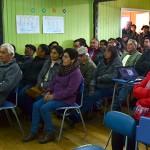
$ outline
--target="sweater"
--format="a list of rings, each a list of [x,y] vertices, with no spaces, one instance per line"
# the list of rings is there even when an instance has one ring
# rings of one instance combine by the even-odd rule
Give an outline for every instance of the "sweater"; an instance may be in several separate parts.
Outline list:
[[[72,72],[66,75],[67,76],[62,76],[56,75],[56,76],[53,81],[49,86],[49,91],[52,92],[55,100],[61,100],[68,104],[72,104],[77,101],[76,100],[78,95],[78,91],[80,84],[83,79],[82,75],[79,68],[76,69]]]

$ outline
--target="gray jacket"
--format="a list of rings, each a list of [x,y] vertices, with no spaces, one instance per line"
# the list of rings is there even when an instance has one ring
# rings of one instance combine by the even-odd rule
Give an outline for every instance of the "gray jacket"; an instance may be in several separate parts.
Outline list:
[[[93,81],[92,79],[91,86],[95,86],[97,88],[109,88],[113,87],[113,83],[112,79],[117,77],[118,73],[117,72],[117,67],[123,66],[122,65],[121,61],[119,57],[116,57],[113,61],[107,64],[104,63],[104,59],[102,59],[99,63],[95,72],[94,79]]]
[[[38,76],[37,85],[39,87],[41,87],[41,82],[43,86],[42,86],[45,90],[47,88],[50,83],[53,79],[56,74],[58,73],[60,66],[61,60],[58,60],[51,69],[50,67],[51,65],[51,61],[52,60],[48,59],[43,66],[41,71],[40,72]],[[49,71],[48,77],[46,82],[45,80],[44,82],[45,75],[46,75],[48,71]]]
[[[12,60],[12,61],[6,64],[1,63],[0,66],[0,105],[5,101],[7,97],[10,93],[19,83],[22,78],[22,73],[20,69],[20,68],[16,62],[16,60]]]

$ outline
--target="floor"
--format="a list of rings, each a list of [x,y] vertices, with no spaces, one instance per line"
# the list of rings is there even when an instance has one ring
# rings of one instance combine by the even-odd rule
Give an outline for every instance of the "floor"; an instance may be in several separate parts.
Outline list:
[[[5,117],[1,118],[0,123],[0,150],[71,150],[76,147],[80,145],[89,143],[93,144],[97,144],[103,146],[105,145],[109,132],[110,131],[103,127],[101,116],[96,114],[97,115],[93,115],[93,119],[86,122],[86,126],[88,130],[87,136],[85,137],[82,126],[79,122],[74,128],[70,128],[67,124],[65,124],[63,137],[62,138],[60,142],[55,141],[50,143],[41,145],[36,140],[32,142],[26,143],[24,143],[20,140],[22,140],[22,136],[15,121],[16,120],[13,120],[13,124],[14,125],[10,126],[6,119]],[[26,134],[29,130],[30,126],[30,122],[22,117],[20,117]],[[60,120],[56,119],[56,117],[54,117],[54,121],[58,128],[60,124]],[[140,150],[144,150],[143,146],[140,145]],[[109,144],[108,150],[112,150],[111,149]]]

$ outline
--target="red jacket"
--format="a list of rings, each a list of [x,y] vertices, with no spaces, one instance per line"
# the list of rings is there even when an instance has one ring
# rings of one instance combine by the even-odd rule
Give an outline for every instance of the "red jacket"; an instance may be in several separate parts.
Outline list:
[[[136,106],[140,108],[140,109],[143,109],[143,112],[142,111],[142,110],[139,112],[138,112],[139,114],[138,115],[136,114],[135,118],[138,119],[139,119],[141,115],[147,116],[150,117],[150,88],[146,88],[147,83],[150,81],[150,72],[148,72],[148,73],[144,79],[140,84],[135,85],[133,89],[133,93],[134,97],[138,99],[137,104],[136,102]],[[145,110],[144,111],[145,107],[146,109],[149,108],[149,111],[146,110],[146,113],[144,112]]]

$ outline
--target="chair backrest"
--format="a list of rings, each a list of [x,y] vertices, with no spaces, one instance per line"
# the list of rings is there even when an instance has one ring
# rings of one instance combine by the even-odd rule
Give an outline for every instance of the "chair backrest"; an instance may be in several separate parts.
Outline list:
[[[134,119],[130,116],[121,112],[113,111],[111,111],[107,113],[104,118],[104,122],[105,126],[109,128],[113,131],[125,136],[130,137],[131,137],[135,136],[136,124]]]
[[[79,91],[78,89],[79,93],[80,102],[79,106],[82,107],[83,103],[83,99],[84,87],[84,80],[82,80],[79,87]]]
[[[137,126],[136,131],[136,140],[145,144],[150,144],[150,118],[146,117],[141,117],[139,122],[139,126]]]

